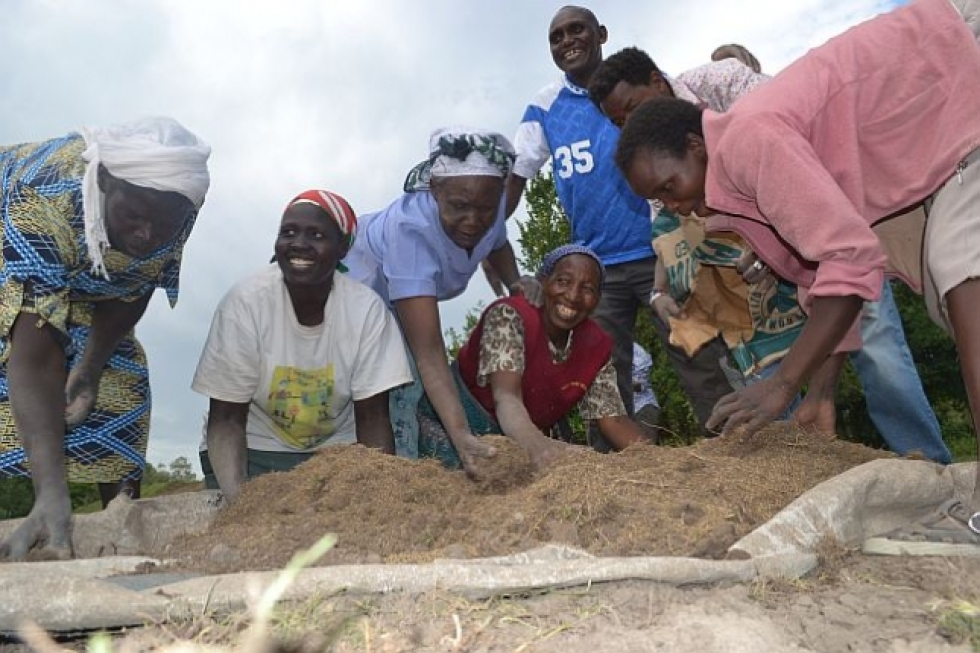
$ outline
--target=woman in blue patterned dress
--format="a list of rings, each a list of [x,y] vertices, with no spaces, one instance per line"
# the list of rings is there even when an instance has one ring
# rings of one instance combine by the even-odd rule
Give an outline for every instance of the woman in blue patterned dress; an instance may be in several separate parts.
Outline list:
[[[207,160],[210,148],[173,120],[160,118],[103,129],[87,129],[53,140],[0,148],[0,216],[3,228],[0,267],[0,478],[31,475],[36,500],[24,523],[0,545],[0,558],[23,559],[33,550],[45,557],[65,558],[72,555],[68,480],[99,483],[104,503],[121,491],[136,496],[145,460],[151,398],[145,356],[133,332],[155,288],[165,288],[172,304],[176,301],[181,253],[208,188]]]

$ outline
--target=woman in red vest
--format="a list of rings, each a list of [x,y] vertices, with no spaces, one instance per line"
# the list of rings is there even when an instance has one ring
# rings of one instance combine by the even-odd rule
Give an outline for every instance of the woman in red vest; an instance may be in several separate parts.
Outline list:
[[[646,439],[639,426],[629,419],[617,387],[615,370],[611,364],[612,339],[589,317],[599,302],[604,270],[597,256],[587,247],[567,244],[546,255],[539,273],[543,292],[543,305],[535,308],[519,295],[497,300],[487,308],[453,365],[457,388],[473,434],[501,433],[517,441],[527,452],[535,469],[543,469],[566,450],[567,445],[544,434],[577,406],[582,419],[596,420],[601,433],[618,449]],[[438,457],[447,467],[460,468],[459,457],[426,398],[420,403],[420,456]]]

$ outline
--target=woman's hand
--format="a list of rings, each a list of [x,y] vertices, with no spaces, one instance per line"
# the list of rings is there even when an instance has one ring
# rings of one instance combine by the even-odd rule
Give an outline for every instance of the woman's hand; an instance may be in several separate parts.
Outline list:
[[[748,435],[753,434],[779,418],[797,395],[799,388],[781,379],[778,373],[771,377],[740,389],[719,400],[706,423],[706,428],[712,431],[722,428],[721,435],[726,436],[731,434],[737,429],[743,426]]]
[[[804,397],[798,408],[794,412],[792,418],[793,422],[805,427],[812,428],[821,433],[834,436],[836,432],[836,409],[833,397],[821,397],[816,393],[808,392]]]
[[[519,279],[510,285],[509,290],[511,296],[518,295],[523,295],[530,305],[540,307],[543,302],[543,291],[540,281],[535,277],[528,275],[522,275]]]
[[[563,456],[569,453],[579,451],[586,451],[585,447],[548,438],[545,438],[546,442],[542,443],[539,447],[535,447],[528,451],[532,466],[535,472],[539,473],[544,471]]]
[[[811,427],[820,432],[830,435],[835,435],[836,418],[835,395],[839,378],[846,360],[846,355],[842,353],[837,353],[828,357],[811,379],[804,399],[793,415],[793,421],[801,425]]]
[[[467,475],[472,479],[477,480],[481,478],[479,460],[490,458],[496,455],[496,449],[487,442],[468,431],[464,432],[448,433]]]
[[[742,276],[746,283],[750,285],[758,284],[772,275],[769,267],[765,265],[751,249],[747,249],[743,255],[736,261],[735,265],[736,269]]]
[[[665,292],[655,291],[651,296],[650,305],[659,319],[669,327],[669,318],[679,316],[683,311],[671,295]]]
[[[95,406],[98,394],[98,389],[101,377],[101,370],[92,370],[80,364],[70,371],[67,379],[65,391],[66,398],[65,421],[69,428],[76,426],[84,422]]]

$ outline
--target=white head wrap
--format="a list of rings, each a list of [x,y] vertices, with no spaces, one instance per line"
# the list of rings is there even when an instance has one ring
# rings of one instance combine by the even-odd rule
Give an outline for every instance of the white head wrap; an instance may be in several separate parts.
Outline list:
[[[199,210],[210,184],[207,163],[211,150],[209,146],[173,119],[159,117],[103,128],[82,128],[81,133],[87,146],[82,155],[87,164],[82,185],[84,219],[88,253],[92,261],[92,271],[109,279],[103,261],[103,254],[109,247],[104,217],[104,198],[98,184],[98,171],[100,163],[115,177],[141,187],[182,194]]]
[[[470,176],[490,176],[502,178],[507,176],[511,169],[515,158],[515,150],[507,138],[496,132],[463,127],[447,127],[436,130],[430,137],[429,146],[429,158],[418,165],[410,171],[405,183],[404,190],[410,192],[428,189],[430,178],[437,177]]]

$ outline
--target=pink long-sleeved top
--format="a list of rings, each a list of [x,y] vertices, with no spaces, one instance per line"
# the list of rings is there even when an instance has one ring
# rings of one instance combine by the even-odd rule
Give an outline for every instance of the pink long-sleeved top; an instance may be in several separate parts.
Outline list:
[[[739,231],[776,273],[800,285],[810,297],[856,295],[873,301],[880,293],[887,258],[871,225],[926,198],[954,174],[959,162],[980,144],[980,47],[950,0],[920,0],[855,27],[812,51],[739,101],[727,113],[704,112],[703,125],[707,150],[706,205],[722,214],[709,221],[712,229]]]

